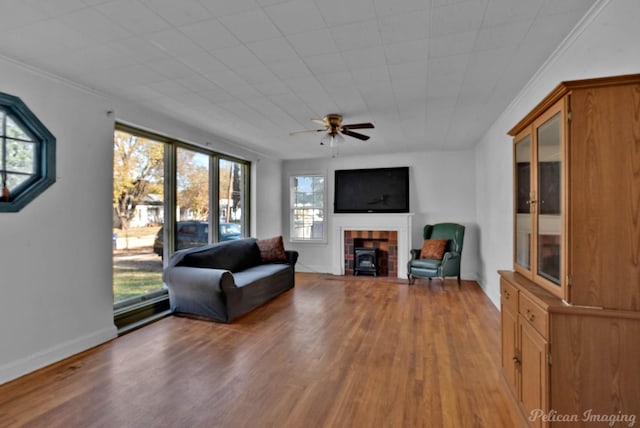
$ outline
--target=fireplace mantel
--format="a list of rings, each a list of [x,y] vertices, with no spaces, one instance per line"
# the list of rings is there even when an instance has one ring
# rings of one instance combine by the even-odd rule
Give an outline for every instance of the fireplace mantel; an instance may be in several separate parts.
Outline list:
[[[409,259],[409,251],[411,244],[410,238],[412,213],[392,214],[334,214],[332,218],[333,242],[333,252],[332,273],[336,275],[344,275],[344,232],[348,230],[394,231],[398,233],[398,278],[406,278],[407,273],[406,266]]]

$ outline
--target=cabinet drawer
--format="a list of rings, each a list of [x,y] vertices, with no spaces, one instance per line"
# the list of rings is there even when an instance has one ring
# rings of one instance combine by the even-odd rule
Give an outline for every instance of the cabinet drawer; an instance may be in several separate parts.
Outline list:
[[[547,312],[527,297],[524,293],[519,293],[519,312],[545,339],[548,338],[547,328],[548,322],[548,316]]]
[[[518,313],[518,289],[503,279],[502,278],[500,282],[501,288],[501,302],[502,306],[508,309],[514,314]]]

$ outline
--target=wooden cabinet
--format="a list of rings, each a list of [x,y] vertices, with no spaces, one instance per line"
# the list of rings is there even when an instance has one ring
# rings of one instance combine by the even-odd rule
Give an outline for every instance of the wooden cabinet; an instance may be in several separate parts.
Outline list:
[[[501,283],[502,348],[502,366],[506,380],[525,415],[538,411],[548,414],[548,390],[547,385],[548,371],[547,360],[549,356],[548,349],[546,321],[546,312],[522,293],[516,285],[502,278]],[[540,417],[533,421],[532,426],[543,427],[543,421]]]
[[[558,86],[509,132],[514,139],[514,271],[501,271],[502,364],[505,377],[527,419],[536,410],[548,417],[531,418],[532,426],[584,426],[586,415],[628,415],[640,420],[640,250],[640,74],[616,77],[565,82]],[[547,415],[559,415],[578,420],[572,422],[560,421]]]

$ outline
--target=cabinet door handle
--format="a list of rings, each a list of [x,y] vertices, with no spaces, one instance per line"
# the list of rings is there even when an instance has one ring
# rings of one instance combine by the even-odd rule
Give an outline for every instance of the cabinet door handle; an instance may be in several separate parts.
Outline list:
[[[506,289],[504,292],[505,299],[508,300],[510,298],[510,294]]]
[[[535,314],[530,311],[532,310],[527,309],[525,317],[528,321],[533,321],[535,318]]]
[[[516,365],[520,365],[520,358],[519,360],[518,356],[514,356],[512,360]]]

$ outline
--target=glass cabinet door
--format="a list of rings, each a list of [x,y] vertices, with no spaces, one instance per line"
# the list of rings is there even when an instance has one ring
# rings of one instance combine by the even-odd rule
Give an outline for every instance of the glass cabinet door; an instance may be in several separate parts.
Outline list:
[[[533,199],[531,191],[531,159],[532,155],[531,140],[531,135],[529,134],[516,140],[514,149],[515,171],[515,229],[514,233],[515,239],[515,265],[527,271],[531,271],[531,261],[532,207],[531,200]]]
[[[542,119],[542,123],[534,126],[536,141],[536,149],[535,156],[537,161],[536,178],[537,195],[536,208],[536,220],[537,246],[535,251],[536,255],[536,275],[559,287],[561,283],[562,206],[561,199],[562,185],[561,181],[562,163],[562,130],[561,111],[557,111],[550,117]]]

